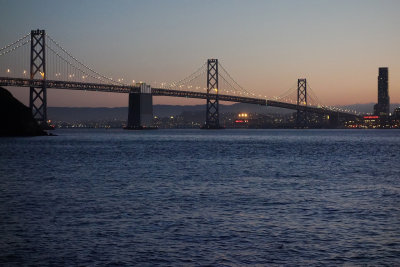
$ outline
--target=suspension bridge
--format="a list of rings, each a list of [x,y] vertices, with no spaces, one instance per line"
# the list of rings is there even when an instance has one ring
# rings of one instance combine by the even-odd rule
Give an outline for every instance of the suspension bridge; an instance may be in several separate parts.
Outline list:
[[[318,98],[308,84],[306,79],[298,79],[297,84],[278,97],[269,100],[266,96],[257,95],[239,85],[217,59],[210,59],[194,72],[180,81],[169,83],[164,82],[149,84],[140,82],[129,84],[121,78],[116,79],[103,75],[76,58],[58,42],[43,30],[32,30],[30,33],[0,49],[0,86],[21,87],[30,87],[29,106],[35,119],[41,124],[47,124],[47,89],[61,89],[121,93],[129,94],[129,107],[127,128],[136,129],[147,127],[151,124],[152,116],[152,96],[165,96],[206,99],[206,115],[204,129],[220,129],[219,118],[219,101],[225,101],[261,105],[296,110],[296,123],[299,128],[307,127],[307,118],[310,113],[329,115],[332,121],[337,122],[339,118],[356,119],[362,117],[359,113],[334,107],[322,105]]]

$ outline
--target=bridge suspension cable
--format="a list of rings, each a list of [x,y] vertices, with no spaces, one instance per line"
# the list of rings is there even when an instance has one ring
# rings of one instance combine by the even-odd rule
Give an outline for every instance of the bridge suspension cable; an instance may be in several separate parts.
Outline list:
[[[116,80],[101,74],[79,60],[69,52],[58,42],[50,36],[46,34],[44,39],[42,38],[45,33],[41,31],[41,44],[37,39],[34,41],[38,30],[27,34],[0,49],[0,78],[5,69],[6,77],[3,79],[8,81],[4,84],[8,84],[13,78],[16,85],[23,80],[23,86],[27,86],[26,81],[32,87],[36,79],[29,78],[28,69],[33,66],[40,70],[31,75],[40,74],[48,80],[54,79],[53,84],[49,87],[62,89],[79,88],[79,90],[86,90],[90,85],[93,90],[98,90],[99,88],[103,91],[114,92],[126,92],[132,90],[122,79]],[[169,84],[161,82],[162,88],[174,90],[181,90],[185,86],[189,92],[178,92],[178,96],[187,96],[194,93],[196,98],[200,98],[196,92],[191,92],[200,89],[209,92],[206,90],[214,89],[221,94],[226,94],[223,96],[226,101],[233,101],[247,103],[256,103],[265,105],[265,101],[261,95],[257,95],[248,91],[235,80],[224,67],[221,63],[218,64],[220,71],[216,71],[220,82],[212,86],[219,88],[209,88],[204,87],[205,77],[208,70],[208,66],[206,62],[202,66],[185,78]],[[304,96],[302,105],[306,104],[312,108],[316,107],[337,112],[351,112],[347,109],[344,110],[340,108],[322,105],[322,103],[311,87],[308,82],[307,94],[303,92]],[[293,97],[298,101],[298,88],[295,85],[287,90],[276,99],[289,99]],[[177,92],[168,93],[164,92],[163,94],[159,92],[160,95],[176,96]],[[33,62],[38,56],[40,60],[39,67]],[[37,88],[46,86],[41,80]],[[97,82],[95,83],[89,83],[88,77]],[[33,42],[31,47],[26,45],[31,42]],[[36,58],[30,57],[36,53]],[[210,96],[207,93],[207,101]],[[25,79],[14,79],[22,77]],[[19,53],[12,53],[17,50]],[[38,50],[33,50],[34,46]],[[41,53],[41,58],[37,55]],[[104,84],[98,84],[99,81]],[[242,96],[233,96],[233,94]],[[296,106],[298,110],[301,108]],[[202,95],[204,98],[204,91]]]
[[[219,65],[222,71],[220,73],[220,77],[236,92],[240,94],[251,95],[255,96],[255,94],[249,92],[245,89],[234,79],[232,77],[229,73],[223,66],[220,62]],[[226,74],[227,78],[224,77],[224,74]],[[231,81],[230,83],[228,80],[228,79]]]
[[[10,43],[12,44],[7,45],[4,47],[0,49],[0,51],[2,51],[10,47],[11,47],[20,42],[29,36],[30,36],[30,33],[29,33],[24,36],[20,38],[14,42]]]
[[[292,86],[283,93],[280,95],[274,98],[276,100],[280,100],[284,99],[285,100],[289,99],[293,102],[297,94],[297,83],[294,83]],[[293,99],[291,97],[293,95]]]
[[[335,111],[345,112],[350,113],[359,114],[361,113],[355,110],[345,109],[333,106],[328,106],[324,104],[323,103],[318,97],[317,95],[310,85],[309,81],[307,85],[309,90],[308,91],[309,97],[314,105],[328,110]]]
[[[186,77],[178,81],[173,82],[165,85],[163,88],[175,89],[180,88],[180,90],[183,85],[186,85],[192,82],[196,79],[205,74],[206,72],[206,63],[205,63],[195,71]]]
[[[17,40],[5,46],[0,49],[0,76],[4,76],[9,77],[11,74],[13,77],[24,78],[28,78],[29,60],[29,50],[30,46],[26,45],[31,42],[30,33],[25,35]]]
[[[75,65],[69,60],[65,59],[61,54],[61,53],[56,52],[55,49],[51,48],[50,45],[45,44],[47,45],[46,46],[61,59],[72,67],[74,67],[81,72],[84,73],[93,78],[103,82],[105,81],[112,84],[126,85],[126,84],[115,80],[111,78],[101,74],[79,60],[75,57],[62,46],[61,46],[59,42],[58,42],[50,36],[51,35],[46,34],[47,39],[58,48],[68,57],[72,59],[72,61],[76,62],[80,67],[79,67]]]
[[[277,97],[275,97],[276,100],[294,103],[298,104],[297,103],[297,94],[298,92],[297,83],[294,83],[290,88],[283,93]],[[312,89],[310,85],[309,81],[307,81],[307,105],[310,106],[323,106],[322,103],[315,93]]]
[[[207,66],[207,62],[206,62],[195,71],[181,80],[170,83],[160,83],[162,88],[166,89],[179,90],[185,90],[205,92],[207,90],[205,82],[206,82]],[[254,97],[259,98],[255,94],[251,93],[245,89],[237,82],[219,62],[219,88],[216,88],[220,94],[228,94],[241,96]],[[262,98],[261,94],[259,97]]]
[[[94,79],[97,79],[103,82],[105,81],[100,79],[96,76],[93,76],[93,75],[78,67],[73,65],[71,62],[64,58],[49,46],[46,43],[46,47],[51,51],[60,59],[66,63],[70,66],[75,68],[79,71],[83,73],[85,75]],[[59,73],[56,73],[57,77],[58,76],[57,74]]]
[[[0,56],[2,56],[14,51],[23,46],[29,43],[30,43],[31,40],[27,40],[25,41],[20,44],[9,49],[5,51],[0,53]]]

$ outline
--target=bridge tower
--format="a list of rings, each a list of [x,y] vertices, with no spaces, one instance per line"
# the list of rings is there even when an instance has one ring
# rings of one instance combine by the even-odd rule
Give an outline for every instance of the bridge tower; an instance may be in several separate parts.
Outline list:
[[[43,80],[42,86],[38,87],[30,87],[30,99],[29,106],[32,112],[34,118],[42,125],[47,125],[47,105],[46,78],[46,67],[45,30],[36,30],[31,30],[31,42],[30,65],[30,79],[39,79]]]
[[[303,105],[307,106],[307,83],[306,79],[298,79],[297,98],[297,105]],[[307,115],[306,111],[303,111],[298,109],[297,111],[296,122],[296,127],[299,128],[303,128],[307,127]]]
[[[219,105],[218,88],[219,90],[218,83],[218,59],[208,59],[207,64],[207,95],[206,118],[206,124],[201,128],[206,129],[220,129],[219,118]]]

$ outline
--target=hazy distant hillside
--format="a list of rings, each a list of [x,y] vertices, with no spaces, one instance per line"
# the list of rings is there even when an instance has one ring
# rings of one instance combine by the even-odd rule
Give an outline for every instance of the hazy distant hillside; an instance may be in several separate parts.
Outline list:
[[[111,120],[127,120],[128,112],[128,107],[108,108],[79,108],[57,107],[48,107],[48,118],[55,121],[60,121],[71,122],[76,121]],[[205,105],[182,106],[164,105],[153,105],[153,112],[154,116],[164,117],[171,116],[175,116],[180,114],[183,112],[205,112]],[[220,112],[242,112],[273,113],[289,113],[293,111],[269,107],[238,103],[231,105],[220,105]]]
[[[236,113],[240,112],[255,113],[289,113],[293,111],[278,108],[261,106],[257,105],[240,103],[236,103],[232,105],[220,105],[220,112],[229,112]],[[178,115],[185,111],[194,112],[198,111],[205,113],[205,103],[204,105],[182,106],[157,105],[155,105],[153,111],[155,116],[159,116],[161,117],[165,116]]]
[[[343,108],[347,108],[349,109],[358,111],[362,113],[373,113],[373,105],[374,107],[375,103],[369,103],[367,104],[355,104],[347,106],[343,106]],[[399,107],[400,105],[399,103],[395,103],[390,105],[390,111],[393,112],[395,108]]]
[[[48,116],[50,120],[69,122],[77,121],[116,120],[127,120],[128,111],[128,107],[106,108],[77,108],[55,107],[48,107]],[[247,104],[237,103],[232,105],[220,105],[220,112],[228,112],[237,113],[242,112],[255,113],[264,113],[287,114],[295,111],[290,110]],[[175,116],[180,114],[183,112],[205,112],[205,105],[182,106],[162,105],[154,105],[153,110],[154,116],[164,117],[171,116]],[[366,104],[356,104],[342,107],[359,111],[363,113],[372,113],[374,103],[370,103]],[[391,107],[392,112],[395,108],[400,106],[399,104],[392,104]]]
[[[105,120],[111,120],[115,119],[119,120],[123,119],[127,119],[127,108],[123,107],[123,108],[117,107],[119,108],[80,108],[58,107],[48,107],[48,117],[50,120],[57,121],[71,122],[76,121],[82,121]]]

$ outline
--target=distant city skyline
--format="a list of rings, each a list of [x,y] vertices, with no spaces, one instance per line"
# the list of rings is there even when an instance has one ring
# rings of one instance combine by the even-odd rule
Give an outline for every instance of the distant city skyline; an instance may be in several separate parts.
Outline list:
[[[209,58],[218,58],[240,84],[247,90],[270,98],[280,95],[295,84],[298,78],[307,78],[308,83],[323,103],[329,105],[343,105],[377,102],[378,67],[389,67],[389,94],[391,103],[400,103],[400,37],[398,33],[400,1],[265,1],[67,1],[0,1],[3,13],[0,19],[1,47],[33,29],[44,29],[58,40],[74,55],[101,73],[119,79],[152,82],[171,82],[185,77],[199,67]],[[48,94],[48,106],[93,107],[116,107],[128,105],[128,97],[124,94],[81,92],[49,89]],[[170,104],[177,105],[204,104],[205,100],[191,100],[176,98],[154,97],[154,104]],[[16,88],[11,91],[19,99],[28,104],[28,89]]]

